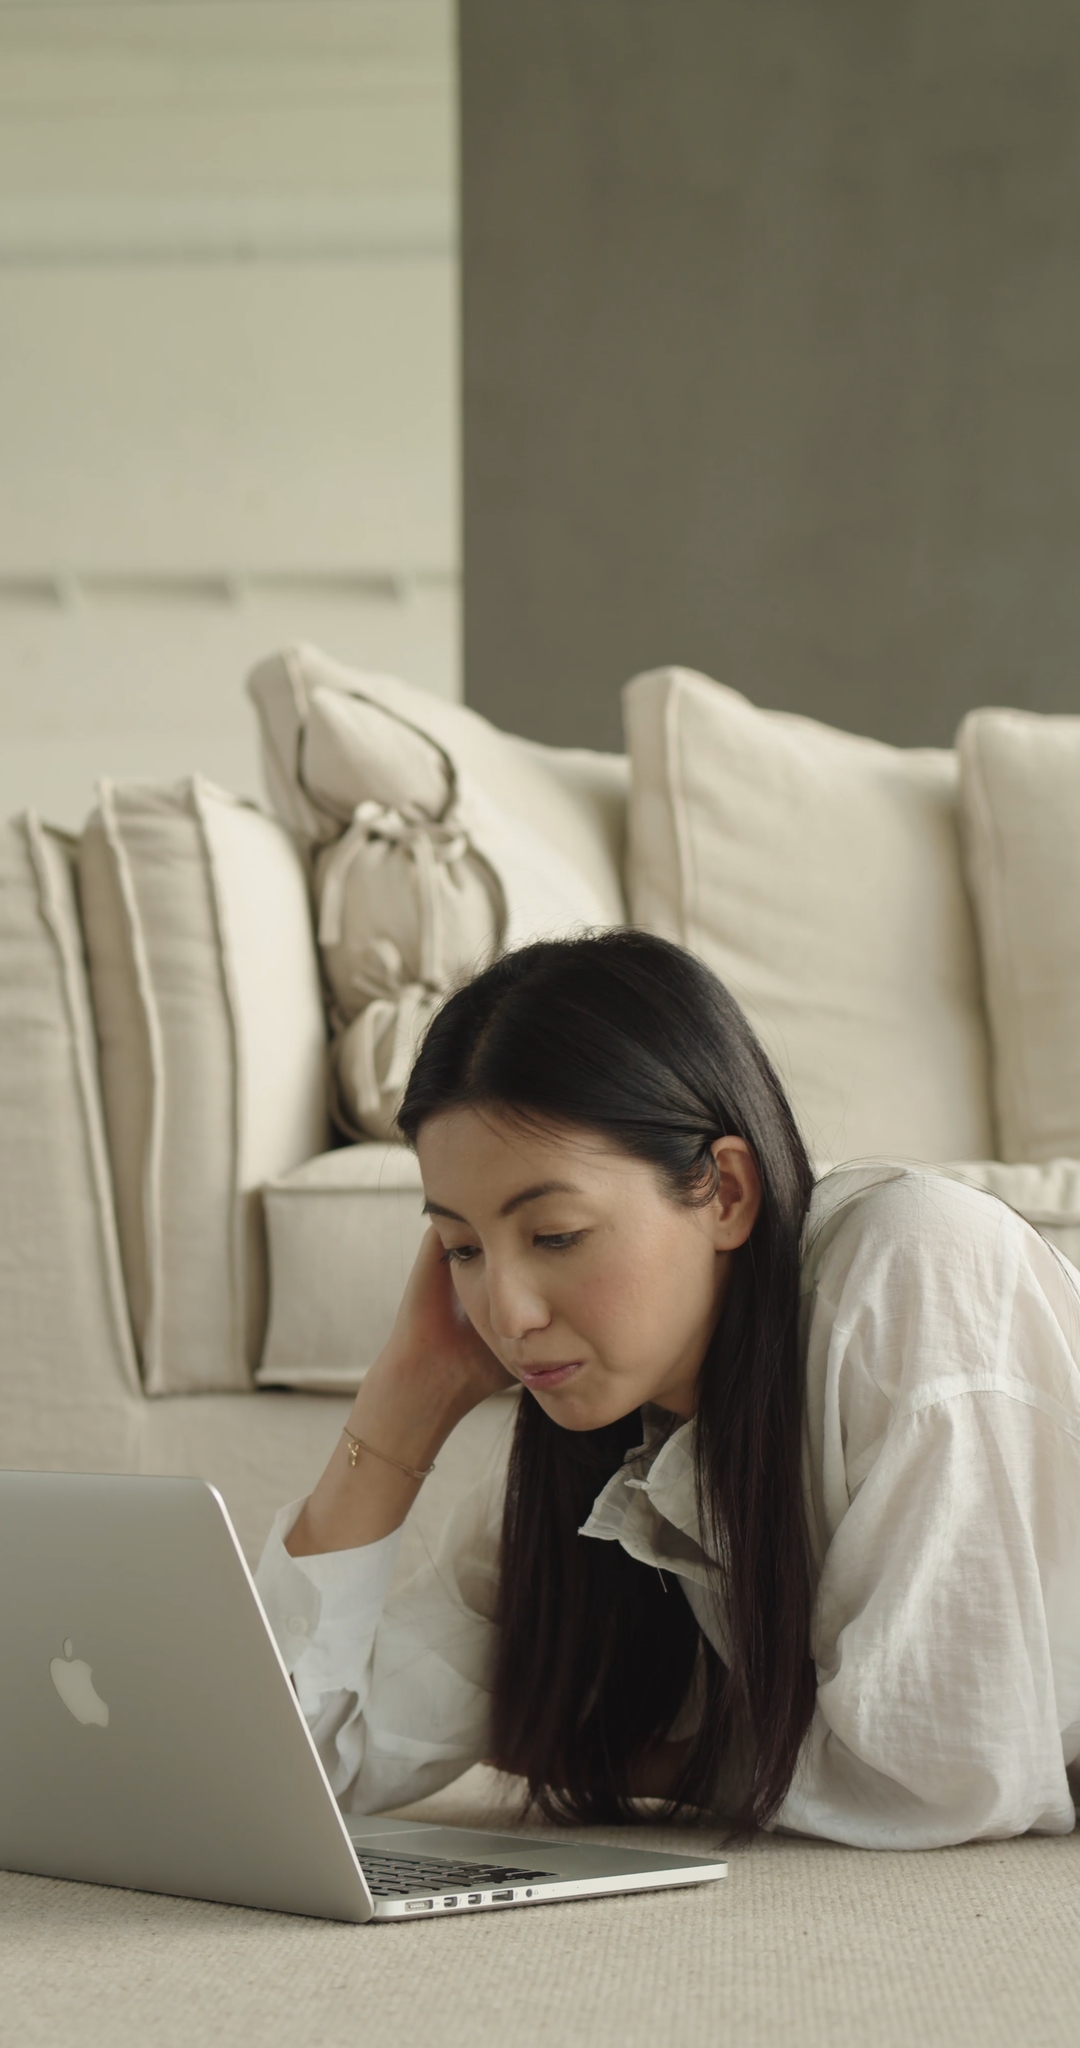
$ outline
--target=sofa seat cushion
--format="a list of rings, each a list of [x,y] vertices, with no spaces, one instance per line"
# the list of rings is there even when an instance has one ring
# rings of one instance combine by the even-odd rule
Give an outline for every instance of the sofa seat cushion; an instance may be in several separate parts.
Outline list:
[[[331,1151],[266,1184],[263,1193],[270,1261],[270,1317],[263,1360],[256,1379],[259,1385],[323,1391],[354,1390],[385,1344],[427,1223],[422,1213],[423,1191],[416,1156],[402,1145],[366,1142]]]
[[[1044,1162],[1080,1153],[1080,718],[988,709],[970,713],[959,731],[960,810],[970,882],[981,939],[1001,1154],[1005,1160]]]
[[[631,764],[629,886],[632,921],[681,943],[702,957],[744,1006],[789,1092],[812,1157],[823,1162],[873,1155],[932,1161],[994,1154],[987,1043],[975,932],[963,876],[956,810],[956,760],[949,752],[902,750],[837,731],[798,716],[759,710],[734,691],[686,670],[668,669],[639,676],[626,688],[625,709]]]
[[[79,874],[123,1265],[146,1391],[156,1395],[249,1388],[261,1352],[266,1310],[265,1250],[259,1192],[261,1181],[324,1149],[328,1138],[325,1023],[303,857],[285,828],[257,808],[196,777],[172,786],[100,783],[100,802],[81,839]]]
[[[542,748],[499,732],[474,713],[390,678],[351,672],[311,647],[293,647],[259,665],[248,680],[262,728],[266,781],[281,815],[310,846],[323,965],[331,1001],[339,1124],[349,1134],[388,1138],[418,1038],[448,989],[508,948],[542,936],[622,922],[621,827],[626,770],[621,758]]]

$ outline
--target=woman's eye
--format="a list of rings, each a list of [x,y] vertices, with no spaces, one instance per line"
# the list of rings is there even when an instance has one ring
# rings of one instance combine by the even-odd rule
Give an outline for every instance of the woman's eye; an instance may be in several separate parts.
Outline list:
[[[558,1251],[570,1249],[581,1241],[587,1233],[584,1229],[560,1233],[536,1234],[533,1240],[534,1246],[547,1250]],[[471,1263],[480,1256],[480,1248],[474,1245],[448,1246],[442,1252],[442,1263],[464,1265]]]

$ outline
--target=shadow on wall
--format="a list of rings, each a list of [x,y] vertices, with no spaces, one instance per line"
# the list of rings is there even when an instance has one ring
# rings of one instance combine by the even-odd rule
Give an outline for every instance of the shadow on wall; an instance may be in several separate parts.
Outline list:
[[[901,10],[744,5],[744,0],[670,0],[662,9],[591,0],[509,10],[498,0],[461,0],[466,697],[509,728],[562,744],[618,745],[618,687],[639,669],[673,661],[705,670],[760,701],[903,744],[948,744],[964,710],[984,702],[1080,711],[1075,651],[1080,641],[1080,472],[1071,454],[1080,422],[1080,277],[1074,251],[1080,188],[1080,14],[1049,0],[972,7],[969,0],[914,0]]]

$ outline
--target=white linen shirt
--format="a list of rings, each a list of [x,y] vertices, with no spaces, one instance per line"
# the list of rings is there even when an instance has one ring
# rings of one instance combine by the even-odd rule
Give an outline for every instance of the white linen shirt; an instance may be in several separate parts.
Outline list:
[[[773,1825],[864,1847],[922,1848],[1036,1830],[1064,1834],[1076,1824],[1070,1770],[1080,1755],[1080,1276],[1011,1210],[986,1194],[924,1169],[881,1165],[836,1170],[816,1187],[803,1262],[802,1341],[806,1375],[805,1486],[816,1581],[812,1634],[818,1697],[794,1781]],[[375,1812],[432,1793],[488,1753],[489,1704],[507,1433],[500,1454],[454,1508],[422,1564],[391,1587],[399,1535],[350,1551],[292,1559],[283,1544],[302,1503],[278,1515],[256,1576],[261,1596],[335,1792],[347,1811]],[[604,1487],[581,1531],[677,1578],[706,1636],[725,1654],[712,1571],[701,1547],[693,1484],[693,1421],[665,1436],[658,1411],[646,1412],[645,1440]]]

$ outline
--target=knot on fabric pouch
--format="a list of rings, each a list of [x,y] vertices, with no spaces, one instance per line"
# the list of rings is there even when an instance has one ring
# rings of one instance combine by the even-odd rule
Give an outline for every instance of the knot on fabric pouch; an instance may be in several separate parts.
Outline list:
[[[503,919],[500,887],[488,864],[476,854],[463,827],[451,818],[436,822],[409,808],[393,808],[370,801],[358,805],[346,833],[317,858],[315,876],[319,910],[318,937],[339,1020],[349,1022],[370,999],[387,995],[387,940],[402,963],[401,986],[418,983],[431,991],[444,991],[461,972],[488,964],[498,947]]]
[[[319,944],[331,994],[339,1120],[348,1131],[382,1138],[389,1133],[420,1035],[446,992],[460,978],[485,966],[499,951],[506,919],[501,884],[452,809],[438,821],[410,805],[391,806],[367,799],[358,805],[343,836],[317,856],[315,868]]]
[[[415,1055],[428,1024],[444,998],[444,991],[432,991],[415,982],[399,985],[394,995],[373,999],[335,1039],[332,1054],[337,1120],[350,1135],[392,1140],[396,1115]]]

